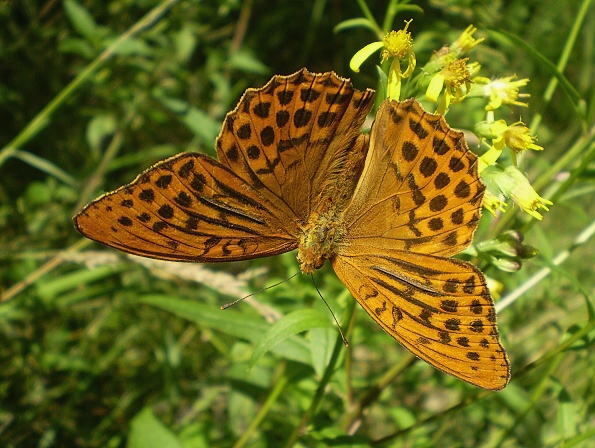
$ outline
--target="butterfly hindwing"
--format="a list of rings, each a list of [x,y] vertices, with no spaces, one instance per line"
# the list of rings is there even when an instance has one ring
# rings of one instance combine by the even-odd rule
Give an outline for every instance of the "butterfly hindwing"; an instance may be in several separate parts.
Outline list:
[[[208,262],[241,260],[278,254],[295,249],[297,245],[294,235],[297,229],[279,219],[280,212],[256,190],[216,161],[206,156],[193,153],[184,153],[159,163],[137,177],[132,183],[96,199],[75,217],[75,225],[81,233],[91,239],[129,253],[167,260]]]
[[[460,260],[386,249],[380,253],[362,246],[354,247],[354,255],[340,255],[333,260],[333,267],[338,276],[365,310],[384,330],[417,356],[437,368],[474,385],[493,390],[501,389],[507,384],[509,376],[509,364],[504,350],[499,341],[494,307],[482,274],[470,264]]]

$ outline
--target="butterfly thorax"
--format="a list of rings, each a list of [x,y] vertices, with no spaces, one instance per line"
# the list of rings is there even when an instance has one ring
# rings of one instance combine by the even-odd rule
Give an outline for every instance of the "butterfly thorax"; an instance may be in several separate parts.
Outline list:
[[[309,274],[320,268],[326,260],[331,258],[336,252],[337,244],[342,240],[345,235],[345,231],[341,223],[341,218],[340,213],[334,206],[322,212],[317,212],[313,213],[307,225],[302,230],[303,232],[299,242],[297,258],[303,273]]]

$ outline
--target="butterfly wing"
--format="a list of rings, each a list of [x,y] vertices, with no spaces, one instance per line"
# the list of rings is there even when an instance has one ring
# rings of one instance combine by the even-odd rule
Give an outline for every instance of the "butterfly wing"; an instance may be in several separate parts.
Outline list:
[[[283,222],[281,212],[254,188],[212,158],[194,153],[184,153],[159,163],[138,176],[132,183],[99,198],[88,205],[74,219],[76,228],[88,238],[129,253],[165,260],[210,262],[239,260],[267,256],[285,252],[296,248],[295,229]]]
[[[303,225],[317,206],[324,183],[346,156],[346,152],[354,145],[363,123],[373,104],[374,92],[369,89],[363,92],[354,89],[350,81],[339,77],[333,73],[314,74],[303,69],[291,76],[274,76],[267,85],[260,89],[248,89],[240,101],[236,109],[227,115],[216,144],[218,156],[221,163],[252,185],[287,217]]]
[[[469,151],[461,133],[451,130],[441,117],[425,113],[414,99],[401,103],[386,101],[381,105],[371,132],[369,149],[362,175],[342,220],[348,236],[339,246],[336,256],[331,261],[338,276],[362,306],[382,328],[416,355],[441,370],[473,384],[488,389],[501,389],[508,383],[509,363],[499,340],[494,305],[481,272],[468,262],[444,257],[459,252],[469,245],[478,223],[484,188],[477,175],[476,156]]]
[[[492,390],[502,389],[507,383],[509,376],[509,364],[498,337],[495,311],[482,274],[472,265],[460,260],[383,248],[382,255],[377,255],[378,250],[362,245],[353,249],[358,251],[357,255],[344,254],[333,259],[333,267],[338,276],[365,310],[384,330],[417,356],[440,370],[477,386]]]
[[[442,117],[424,112],[419,103],[413,99],[401,103],[384,101],[378,111],[371,133],[370,149],[362,174],[344,218],[350,236],[371,239],[377,237],[391,242],[391,247],[421,253],[446,256],[454,255],[467,247],[471,242],[481,214],[481,204],[485,188],[477,175],[476,157],[468,148],[462,133],[450,129]]]

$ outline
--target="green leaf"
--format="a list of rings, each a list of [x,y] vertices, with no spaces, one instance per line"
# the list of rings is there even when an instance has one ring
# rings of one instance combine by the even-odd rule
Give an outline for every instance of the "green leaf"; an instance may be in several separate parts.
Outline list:
[[[197,42],[196,36],[194,30],[189,24],[182,27],[182,29],[174,35],[174,38],[176,50],[176,56],[177,60],[185,64],[189,61],[196,48]]]
[[[254,349],[251,361],[252,366],[266,352],[279,343],[291,336],[313,328],[328,328],[333,326],[329,321],[327,316],[316,310],[312,309],[301,309],[287,315],[272,326],[258,343]]]
[[[215,329],[223,333],[248,340],[252,340],[254,334],[263,335],[269,326],[264,322],[251,319],[247,319],[243,313],[231,310],[222,310],[218,308],[198,302],[175,297],[158,295],[145,295],[138,298],[142,302],[157,307],[170,312],[183,318],[194,322],[204,327]]]
[[[365,28],[370,30],[376,33],[376,28],[373,23],[371,23],[368,19],[364,18],[355,18],[353,19],[349,19],[341,22],[334,27],[333,32],[337,33],[341,31],[350,29],[355,28]]]
[[[136,415],[132,421],[129,437],[127,443],[127,448],[183,448],[183,445],[173,432],[172,432],[157,419],[150,408],[145,408]]]
[[[115,46],[114,54],[121,56],[130,56],[134,55],[149,56],[153,54],[153,49],[149,46],[145,40],[138,38],[132,37],[122,42],[121,41],[119,45]],[[106,45],[110,45],[117,41],[117,38],[106,39]]]
[[[93,119],[88,123],[86,131],[86,138],[89,145],[95,153],[97,153],[102,142],[108,137],[112,136],[116,130],[117,126],[116,120],[113,114],[100,114],[93,117]]]
[[[52,176],[68,185],[73,186],[73,187],[78,185],[78,181],[69,174],[48,160],[26,151],[18,150],[13,150],[13,157],[19,159],[23,162],[43,172]]]
[[[231,310],[223,310],[197,302],[174,297],[157,295],[146,295],[139,298],[141,302],[163,309],[183,318],[193,322],[204,328],[208,328],[236,337],[255,342],[263,338],[270,326],[262,321],[246,318],[245,314]],[[309,365],[311,364],[311,359],[307,345],[303,340],[297,338],[293,339],[287,339],[273,349],[274,353],[287,359]]]
[[[221,124],[213,119],[203,111],[197,108],[191,107],[184,116],[183,121],[186,126],[205,143],[212,144],[215,140],[221,129]]]
[[[247,73],[251,73],[263,75],[267,75],[271,72],[270,68],[257,59],[255,55],[247,51],[243,50],[232,53],[229,62],[230,66],[243,72]]]
[[[558,395],[558,407],[557,411],[558,429],[558,433],[565,439],[577,433],[580,423],[577,418],[576,406],[567,390],[563,388]]]
[[[133,152],[133,153],[124,155],[113,160],[109,165],[108,173],[109,172],[124,168],[133,167],[140,165],[148,167],[148,161],[152,161],[156,162],[166,158],[168,158],[180,152],[180,150],[175,146],[171,144],[164,144],[160,145],[157,145]]]
[[[376,70],[378,77],[377,91],[375,99],[375,109],[377,109],[383,101],[387,98],[388,86],[388,78],[386,73],[382,69],[379,65],[376,65]]]
[[[58,48],[61,53],[71,54],[75,54],[87,59],[91,60],[96,56],[96,52],[92,45],[88,41],[81,38],[72,38],[67,38],[60,42]]]
[[[312,359],[312,365],[314,368],[318,377],[322,377],[326,368],[330,361],[333,351],[336,339],[339,335],[337,328],[313,328],[310,333],[310,348]]]
[[[98,34],[98,27],[92,15],[79,3],[73,0],[65,0],[64,5],[65,11],[70,21],[77,32],[83,36],[89,38],[95,38]]]
[[[203,141],[210,144],[215,140],[221,128],[221,124],[214,120],[204,112],[192,106],[186,102],[178,98],[168,97],[156,91],[154,96],[168,109],[182,117],[183,123],[195,134]]]
[[[42,277],[36,284],[37,295],[44,301],[49,301],[66,292],[72,291],[81,285],[85,285],[108,278],[125,269],[125,265],[121,264],[116,266],[106,265],[93,269],[82,269],[60,276],[46,278]]]

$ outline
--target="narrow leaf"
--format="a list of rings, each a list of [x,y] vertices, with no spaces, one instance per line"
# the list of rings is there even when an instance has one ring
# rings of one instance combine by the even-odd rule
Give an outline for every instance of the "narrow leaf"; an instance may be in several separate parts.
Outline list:
[[[73,0],[65,0],[64,5],[65,11],[69,19],[73,26],[79,34],[85,37],[90,38],[94,37],[97,33],[97,25],[91,14],[80,4]]]

